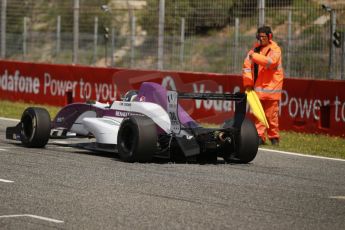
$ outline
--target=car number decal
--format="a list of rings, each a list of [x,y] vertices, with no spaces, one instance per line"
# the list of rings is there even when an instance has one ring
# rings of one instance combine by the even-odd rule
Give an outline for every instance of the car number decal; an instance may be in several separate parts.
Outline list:
[[[181,125],[178,116],[178,95],[176,91],[167,91],[167,111],[169,115],[171,123],[171,129],[173,133],[179,134],[181,130]]]

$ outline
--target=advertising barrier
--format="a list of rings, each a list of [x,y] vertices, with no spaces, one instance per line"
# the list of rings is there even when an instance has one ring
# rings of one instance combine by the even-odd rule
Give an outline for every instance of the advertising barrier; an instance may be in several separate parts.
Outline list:
[[[92,100],[110,103],[114,100],[119,100],[129,89],[139,89],[141,83],[147,81],[159,83],[165,88],[182,92],[200,92],[232,93],[242,91],[242,77],[237,75],[206,73],[176,72],[149,70],[137,70],[113,68],[104,68],[81,66],[44,64],[8,61],[1,60],[0,65],[0,100],[22,101],[37,104],[43,104],[61,106],[71,102],[81,102]],[[310,133],[321,133],[345,137],[345,81],[329,80],[311,80],[288,78],[284,79],[283,93],[279,112],[281,129]],[[206,100],[181,100],[181,104],[191,116],[200,122],[221,124],[224,120],[233,116],[234,103],[230,101]]]

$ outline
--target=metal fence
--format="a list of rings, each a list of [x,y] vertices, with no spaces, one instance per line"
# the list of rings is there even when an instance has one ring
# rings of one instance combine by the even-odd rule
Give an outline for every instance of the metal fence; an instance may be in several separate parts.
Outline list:
[[[344,45],[339,48],[332,44],[334,31],[339,31],[344,38],[345,24],[345,0],[322,1],[300,0],[212,0],[110,0],[104,1],[88,0],[1,0],[1,58],[6,59],[51,63],[76,64],[147,69],[157,69],[240,74],[244,57],[255,41],[255,33],[258,26],[264,24],[272,26],[274,38],[283,49],[283,63],[287,77],[327,79],[345,79],[344,73],[345,51]],[[340,39],[342,44],[345,39]]]

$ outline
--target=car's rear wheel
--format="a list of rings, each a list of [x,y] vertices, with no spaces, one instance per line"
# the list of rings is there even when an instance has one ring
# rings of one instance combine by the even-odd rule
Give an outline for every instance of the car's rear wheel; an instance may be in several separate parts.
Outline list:
[[[43,108],[29,107],[23,113],[21,119],[21,141],[23,145],[27,147],[40,148],[45,146],[48,142],[50,134],[51,127],[51,123],[50,116],[47,110]]]
[[[244,119],[238,136],[235,136],[233,146],[229,146],[225,147],[224,160],[228,162],[244,163],[248,163],[252,161],[256,157],[259,145],[259,139],[256,128],[252,121],[248,119]],[[223,128],[233,127],[233,120],[229,120],[223,124]]]
[[[123,161],[130,162],[148,162],[152,160],[153,153],[157,150],[157,132],[155,123],[149,118],[145,116],[131,116],[124,119],[121,124],[119,130],[117,140],[117,144],[120,157]]]

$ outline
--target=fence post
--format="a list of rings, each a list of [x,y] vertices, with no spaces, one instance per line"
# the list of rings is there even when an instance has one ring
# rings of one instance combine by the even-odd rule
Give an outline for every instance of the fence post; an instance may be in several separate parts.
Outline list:
[[[342,55],[341,60],[341,79],[344,80],[345,78],[345,32],[342,32],[341,37],[341,43],[342,41],[341,47],[342,51],[341,52],[342,54],[341,57]]]
[[[115,66],[114,51],[115,53],[115,29],[116,28],[112,27],[111,32],[111,66]]]
[[[235,19],[235,30],[234,47],[235,45],[234,50],[234,62],[233,73],[236,73],[236,69],[238,68],[238,59],[239,51],[238,53],[239,39],[239,19],[237,16]]]
[[[130,41],[131,54],[130,67],[133,68],[134,66],[135,47],[133,46],[135,46],[136,34],[135,32],[136,28],[136,17],[133,15],[132,14],[131,21],[131,37]]]
[[[258,4],[259,16],[258,26],[260,27],[264,25],[265,23],[265,0],[258,0]]]
[[[164,52],[164,32],[165,14],[165,0],[160,0],[159,5],[159,20],[158,31],[159,29],[158,36],[158,59],[157,66],[158,70],[162,70],[163,68],[164,62],[163,64]]]
[[[58,55],[60,51],[61,43],[61,16],[59,16],[61,15],[57,16],[57,23],[56,38],[56,55]]]
[[[291,56],[290,55],[291,49],[291,45],[292,29],[292,12],[293,11],[289,10],[288,15],[288,34],[287,49],[286,72],[286,76],[289,77],[290,77],[290,60]]]
[[[6,18],[7,4],[7,0],[2,0],[1,13],[1,58],[5,58],[6,54]]]
[[[329,74],[328,78],[331,79],[333,78],[333,68],[335,48],[333,44],[333,40],[332,38],[334,33],[336,29],[336,12],[332,9],[330,12],[331,19],[330,32],[330,42],[329,47],[330,45],[329,58]]]
[[[97,50],[98,46],[97,48],[98,42],[98,18],[99,17],[95,16],[94,21],[94,43],[93,58],[93,63],[95,66],[97,59]]]
[[[28,35],[27,26],[27,17],[24,17],[23,20],[23,60],[25,60],[27,55],[27,33]]]
[[[74,0],[74,14],[73,31],[73,56],[72,60],[73,64],[77,64],[78,62],[78,56],[79,38],[79,0]]]
[[[109,27],[105,26],[103,26],[104,36],[104,59],[105,67],[109,66],[108,65],[108,48],[109,32]]]
[[[180,65],[183,65],[184,61],[184,50],[185,34],[185,18],[181,18],[181,26],[180,43]]]

